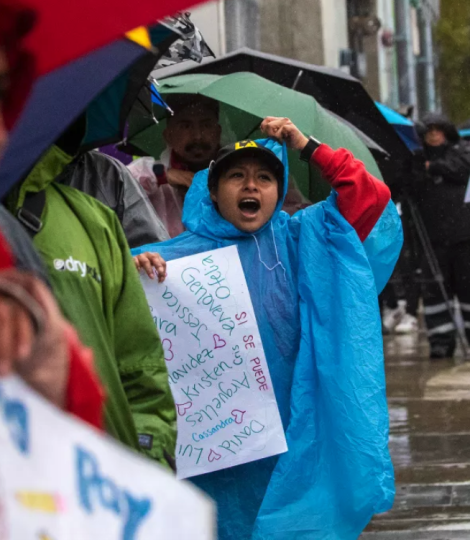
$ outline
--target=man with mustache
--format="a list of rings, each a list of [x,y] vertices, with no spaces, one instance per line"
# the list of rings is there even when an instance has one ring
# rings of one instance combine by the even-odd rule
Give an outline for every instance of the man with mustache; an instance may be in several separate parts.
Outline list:
[[[145,157],[135,161],[129,165],[130,172],[141,182],[157,212],[172,238],[185,231],[181,221],[184,198],[192,182],[195,173],[205,169],[215,157],[220,146],[221,128],[219,124],[219,108],[217,102],[203,96],[177,94],[167,98],[167,102],[174,112],[173,116],[169,118],[163,136],[167,145],[158,162],[151,158]]]

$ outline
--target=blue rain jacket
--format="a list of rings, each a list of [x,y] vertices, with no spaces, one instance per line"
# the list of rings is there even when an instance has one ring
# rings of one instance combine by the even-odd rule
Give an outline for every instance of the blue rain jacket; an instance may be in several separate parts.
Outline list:
[[[386,511],[392,506],[394,495],[394,477],[388,449],[388,413],[386,401],[381,323],[377,296],[390,277],[402,245],[401,224],[394,205],[390,202],[366,241],[362,243],[354,229],[339,213],[334,190],[327,200],[299,212],[292,217],[281,211],[282,199],[278,204],[271,221],[255,234],[241,232],[222,218],[213,205],[209,195],[206,170],[196,174],[185,201],[183,221],[188,231],[169,241],[133,249],[134,255],[148,251],[159,252],[166,261],[231,245],[237,245],[254,308],[289,448],[288,453],[193,478],[193,482],[218,502],[219,540],[356,540],[374,513]],[[287,149],[271,139],[256,141],[273,150],[285,166],[284,196],[287,189]]]

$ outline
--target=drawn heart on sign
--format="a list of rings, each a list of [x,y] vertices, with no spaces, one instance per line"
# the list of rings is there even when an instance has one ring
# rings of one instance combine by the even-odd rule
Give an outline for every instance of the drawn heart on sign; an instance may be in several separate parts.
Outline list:
[[[179,417],[180,416],[184,416],[187,410],[188,410],[192,407],[193,403],[191,402],[185,402],[187,403],[180,404],[176,404],[177,409]]]
[[[212,448],[211,450],[208,457],[208,461],[212,463],[212,462],[216,460],[220,460],[222,456],[214,451]]]
[[[214,334],[213,336],[215,348],[216,349],[222,348],[226,346],[226,341],[219,336],[218,334]]]
[[[236,409],[231,412],[231,413],[235,420],[236,425],[237,424],[241,424],[243,422],[244,414],[247,412]]]
[[[172,350],[172,343],[169,339],[165,338],[162,342],[162,346],[164,351],[164,357],[165,361],[169,362],[173,360],[174,356],[174,352]]]

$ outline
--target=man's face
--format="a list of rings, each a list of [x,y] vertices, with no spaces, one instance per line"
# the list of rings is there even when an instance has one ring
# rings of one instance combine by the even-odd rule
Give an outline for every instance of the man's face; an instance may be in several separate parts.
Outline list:
[[[244,158],[232,165],[219,179],[217,188],[211,194],[211,198],[215,202],[222,217],[242,231],[251,233],[256,231],[268,222],[274,213],[278,200],[278,182],[275,176],[263,162],[255,158]]]
[[[426,132],[425,137],[425,143],[429,146],[437,147],[446,144],[447,140],[443,131],[435,127],[433,127]]]
[[[216,113],[208,107],[197,104],[193,106],[189,106],[178,112],[173,117],[168,120],[166,129],[163,134],[168,146],[187,164],[198,171],[208,166],[209,162],[213,159],[220,145],[221,130]]]
[[[3,116],[3,101],[9,84],[8,71],[8,67],[5,53],[0,47],[0,159],[6,145],[8,134],[4,123]]]

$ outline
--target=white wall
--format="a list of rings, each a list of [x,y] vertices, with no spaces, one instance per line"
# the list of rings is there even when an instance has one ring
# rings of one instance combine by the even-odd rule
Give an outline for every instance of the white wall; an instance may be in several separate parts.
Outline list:
[[[377,0],[377,15],[382,23],[382,27],[377,36],[378,44],[379,77],[380,87],[380,101],[393,108],[398,108],[399,104],[398,89],[398,77],[396,61],[396,54],[395,47],[385,47],[382,43],[382,35],[384,31],[391,31],[395,34],[395,25],[394,0]]]
[[[224,10],[224,0],[214,0],[197,7],[190,9],[191,19],[201,31],[203,36],[217,57],[225,53],[225,33]]]
[[[339,55],[341,49],[348,48],[348,26],[347,19],[346,0],[321,0],[323,33],[324,63],[327,66],[337,68],[339,67]]]

